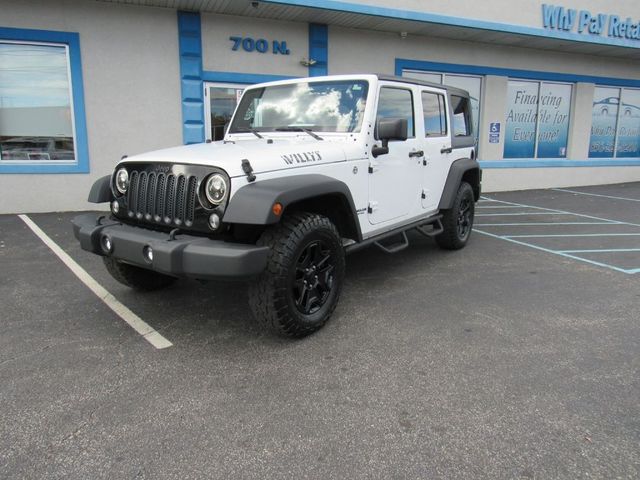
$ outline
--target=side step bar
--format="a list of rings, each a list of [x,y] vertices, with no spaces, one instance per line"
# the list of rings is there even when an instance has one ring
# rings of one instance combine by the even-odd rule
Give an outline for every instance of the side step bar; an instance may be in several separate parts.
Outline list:
[[[345,253],[349,254],[373,244],[382,250],[387,253],[396,253],[408,247],[409,243],[406,232],[414,228],[423,235],[429,237],[433,237],[443,232],[443,227],[441,221],[442,215],[435,215],[431,217],[424,218],[381,234],[366,239],[361,242],[345,245]],[[381,241],[399,235],[401,236],[400,242],[384,245]]]

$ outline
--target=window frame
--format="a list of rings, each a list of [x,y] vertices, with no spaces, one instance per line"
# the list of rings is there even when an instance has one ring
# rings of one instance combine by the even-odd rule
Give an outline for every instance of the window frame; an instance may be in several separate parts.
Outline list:
[[[83,173],[89,173],[90,169],[89,160],[85,109],[79,34],[75,32],[63,32],[8,28],[0,27],[0,42],[17,44],[65,47],[67,58],[67,67],[72,130],[73,130],[75,161],[69,161],[10,161],[4,160],[0,162],[0,174],[36,174]]]

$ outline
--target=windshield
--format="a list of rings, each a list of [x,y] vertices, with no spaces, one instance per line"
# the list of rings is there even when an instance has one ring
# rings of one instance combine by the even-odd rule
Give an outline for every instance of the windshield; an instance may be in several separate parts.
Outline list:
[[[362,80],[342,80],[323,82],[305,82],[247,90],[243,96],[233,120],[229,132],[236,133],[255,131],[273,131],[297,128],[325,132],[356,132],[360,130],[363,120],[369,82]]]

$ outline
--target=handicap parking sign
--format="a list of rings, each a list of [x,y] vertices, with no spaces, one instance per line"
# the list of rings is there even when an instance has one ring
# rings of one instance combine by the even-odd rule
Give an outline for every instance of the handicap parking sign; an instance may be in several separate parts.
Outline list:
[[[489,134],[489,143],[499,143],[500,137],[500,132],[501,126],[500,122],[492,122],[490,123]]]

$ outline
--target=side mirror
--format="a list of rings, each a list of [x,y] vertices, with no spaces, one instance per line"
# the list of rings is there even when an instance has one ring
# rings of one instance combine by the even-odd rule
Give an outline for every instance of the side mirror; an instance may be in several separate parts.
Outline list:
[[[382,118],[377,121],[376,128],[377,136],[382,142],[382,146],[373,145],[372,154],[375,157],[389,153],[388,142],[392,140],[396,140],[403,141],[407,139],[408,135],[408,122],[406,118]]]

